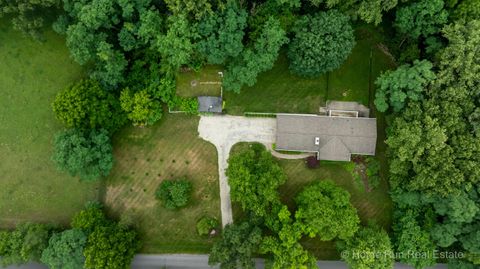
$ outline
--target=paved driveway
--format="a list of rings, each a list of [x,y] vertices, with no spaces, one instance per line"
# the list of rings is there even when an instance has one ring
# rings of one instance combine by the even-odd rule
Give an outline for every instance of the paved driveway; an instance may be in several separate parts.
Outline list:
[[[218,154],[218,160],[221,206],[222,222],[223,226],[233,222],[230,194],[230,190],[225,172],[228,165],[227,161],[229,157],[230,150],[233,145],[239,142],[258,142],[270,146],[274,143],[276,131],[276,120],[273,118],[256,118],[222,115],[224,116],[202,116],[198,128],[200,137],[212,143],[216,146]]]

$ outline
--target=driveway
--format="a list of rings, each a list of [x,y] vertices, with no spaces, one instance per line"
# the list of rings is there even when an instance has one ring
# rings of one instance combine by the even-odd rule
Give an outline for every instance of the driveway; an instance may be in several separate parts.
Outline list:
[[[222,115],[224,116],[202,116],[198,128],[199,136],[205,140],[211,142],[217,148],[218,156],[219,177],[222,221],[223,226],[233,222],[230,194],[230,190],[225,172],[228,165],[227,161],[229,157],[231,147],[238,142],[258,142],[264,144],[270,149],[275,140],[276,128],[276,120],[273,118],[259,118]]]

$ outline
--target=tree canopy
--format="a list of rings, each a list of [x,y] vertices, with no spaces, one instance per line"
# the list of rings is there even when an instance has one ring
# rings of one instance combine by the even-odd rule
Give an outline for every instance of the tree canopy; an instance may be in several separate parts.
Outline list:
[[[113,164],[112,146],[110,140],[108,132],[103,129],[98,130],[84,131],[77,129],[69,129],[56,135],[54,143],[54,152],[53,159],[60,170],[68,172],[73,176],[78,176],[83,180],[96,180],[109,174]]]
[[[405,6],[397,9],[396,16],[395,25],[401,33],[405,34],[415,39],[421,36],[426,38],[441,31],[442,26],[447,22],[448,17],[448,13],[444,8],[444,0],[421,0],[417,2],[412,2]]]
[[[48,247],[43,252],[41,258],[41,262],[47,265],[51,269],[83,269],[85,258],[83,255],[83,250],[87,240],[85,233],[78,229],[71,229],[63,232],[54,234],[49,240]]]
[[[350,202],[350,194],[346,191],[338,187],[332,181],[318,181],[303,189],[295,199],[298,206],[295,216],[296,220],[304,224],[305,233],[312,237],[318,236],[322,241],[328,241],[335,238],[346,239],[353,236],[357,230],[360,222],[359,218],[355,209]]]
[[[288,57],[290,61],[290,70],[299,75],[312,77],[320,75],[338,68],[347,58],[355,45],[355,40],[349,17],[335,10],[331,10],[326,12],[320,12],[313,15],[306,15],[299,18],[295,23],[293,29],[294,37],[288,47]]]
[[[376,79],[375,83],[378,87],[375,94],[375,99],[374,103],[378,111],[385,112],[390,107],[392,107],[394,112],[399,112],[404,108],[408,100],[419,101],[423,98],[423,94],[426,90],[426,88],[436,77],[435,73],[432,70],[433,64],[426,60],[420,61],[416,60],[412,65],[406,64],[399,67],[393,71],[388,70]]]

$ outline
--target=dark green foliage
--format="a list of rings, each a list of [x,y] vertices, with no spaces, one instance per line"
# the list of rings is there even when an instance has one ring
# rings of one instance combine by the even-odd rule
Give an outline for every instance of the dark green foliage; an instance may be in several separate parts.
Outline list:
[[[262,233],[261,229],[247,222],[245,222],[238,224],[230,224],[225,227],[222,233],[222,239],[214,244],[209,257],[209,264],[212,265],[220,264],[220,268],[225,269],[231,269],[242,268],[246,269],[251,268],[251,269],[255,268],[253,259],[255,254],[258,252],[259,246],[262,241]]]
[[[346,0],[342,1],[334,0],[309,0],[310,3],[315,6],[319,6],[321,4],[326,4],[327,7],[332,8],[336,8],[350,15],[354,18],[359,18],[368,23],[372,23],[378,25],[382,20],[383,14],[392,9],[396,7],[398,0]]]
[[[74,60],[83,65],[91,63],[95,66],[90,75],[109,88],[115,88],[124,81],[124,72],[128,63],[128,56],[126,52],[142,47],[145,41],[142,39],[144,32],[137,32],[145,22],[140,19],[147,11],[151,6],[151,1],[147,0],[138,2],[128,0],[124,1],[102,0],[104,1],[82,0],[63,0],[63,7],[65,14],[59,17],[53,28],[66,35],[67,45]]]
[[[115,96],[101,88],[98,82],[91,80],[82,80],[58,93],[52,105],[57,118],[68,128],[91,129],[103,128],[112,133],[125,123],[126,118],[121,109],[119,102]]]
[[[225,9],[221,10],[214,14],[210,14],[202,19],[198,25],[198,31],[201,39],[196,44],[198,50],[207,60],[208,64],[223,64],[229,57],[236,57],[242,52],[243,48],[242,40],[244,36],[244,28],[246,27],[247,13],[244,9],[240,8],[236,1],[231,0],[227,2]]]
[[[84,264],[83,250],[87,240],[85,233],[78,229],[73,229],[55,234],[50,238],[48,247],[42,252],[41,262],[47,265],[51,269],[82,269]]]
[[[280,167],[273,158],[270,152],[266,151],[264,147],[255,143],[251,148],[235,154],[231,155],[228,161],[229,164],[226,173],[231,190],[230,192],[232,201],[240,203],[241,207],[246,211],[250,211],[259,216],[266,216],[270,214],[272,207],[280,203],[277,188],[286,181],[286,176]]]
[[[193,18],[198,20],[207,15],[212,13],[212,0],[164,0],[167,6],[171,12],[176,15],[180,14],[189,18]]]
[[[413,65],[406,64],[399,67],[394,71],[387,71],[376,79],[375,83],[378,87],[375,94],[375,104],[378,111],[385,112],[390,107],[392,107],[394,112],[398,112],[401,111],[409,100],[418,101],[423,98],[423,93],[428,85],[437,77],[432,70],[433,65],[428,61],[425,60],[421,61],[415,60]]]
[[[375,189],[380,185],[381,178],[380,175],[380,162],[375,158],[371,157],[366,159],[367,168],[366,173],[368,180],[368,184],[370,188]]]
[[[92,203],[87,205],[85,209],[79,212],[72,220],[72,227],[83,231],[87,236],[87,240],[83,252],[85,259],[84,269],[123,269],[130,268],[131,262],[135,254],[139,249],[140,245],[137,234],[135,231],[107,219],[102,210],[102,206],[97,203]]]
[[[85,262],[85,269],[125,269],[130,268],[134,255],[139,249],[138,237],[135,231],[116,225],[108,225],[110,226],[96,227],[94,231],[88,236],[87,244],[84,250]]]
[[[132,121],[133,125],[144,127],[142,126],[152,125],[156,122],[161,119],[162,115],[162,108],[161,103],[152,96],[147,90],[143,90],[136,92],[132,93],[130,89],[126,88],[121,92],[120,99],[120,103],[122,110],[127,113],[127,118]]]
[[[290,70],[295,73],[304,76],[314,77],[336,69],[345,61],[355,45],[355,40],[352,28],[348,17],[337,11],[333,10],[325,12],[320,12],[314,15],[306,15],[299,18],[293,27],[294,37],[289,45],[288,51],[288,55],[290,62]]]
[[[84,131],[77,129],[71,129],[61,132],[56,135],[54,143],[54,152],[53,159],[60,170],[68,172],[73,176],[78,176],[83,180],[96,180],[109,174],[113,164],[113,158],[112,147],[108,132],[103,129],[98,130]]]
[[[346,239],[353,236],[357,230],[360,222],[359,218],[355,209],[350,202],[350,194],[346,191],[338,187],[332,181],[318,181],[304,188],[295,199],[298,206],[295,216],[296,220],[304,224],[303,228],[306,234],[312,237],[318,236],[322,241],[328,241],[337,237],[341,239]]]
[[[41,30],[46,26],[45,22],[47,17],[56,11],[56,10],[60,5],[60,0],[5,0],[0,2],[0,18],[6,16],[10,18],[13,25],[16,30],[19,30],[28,35],[36,39],[42,39]]]
[[[219,223],[217,219],[210,217],[204,216],[206,217],[202,217],[197,223],[196,226],[198,234],[202,236],[208,235],[214,230],[218,227]]]
[[[442,26],[447,23],[448,12],[444,8],[444,0],[421,0],[417,2],[413,2],[408,5],[397,10],[396,15],[395,25],[400,32],[413,38],[416,39],[422,36],[425,38],[437,33],[441,30]]]
[[[386,269],[393,268],[394,263],[393,248],[388,235],[383,229],[375,226],[370,226],[366,227],[363,227],[358,230],[354,237],[352,237],[343,242],[339,243],[339,250],[342,251],[342,258],[349,266],[349,268],[356,269]]]
[[[10,232],[4,231],[0,231],[0,257],[1,255],[0,265],[5,266],[16,264],[24,264],[33,261],[39,261],[43,251],[48,245],[48,240],[50,236],[50,229],[48,226],[41,224],[29,223],[25,223],[20,225],[14,230]]]
[[[194,28],[184,15],[168,16],[168,32],[164,35],[158,35],[155,41],[154,46],[162,56],[162,58],[165,62],[164,68],[168,71],[175,73],[179,67],[190,62],[192,56],[194,51],[194,45],[192,42],[197,35],[195,26]]]
[[[282,45],[287,42],[286,33],[281,27],[279,21],[271,17],[263,26],[262,31],[258,38],[253,43],[253,47],[246,48],[241,54],[229,63],[226,69],[223,81],[223,85],[226,90],[230,90],[239,93],[242,85],[251,86],[256,83],[256,78],[260,72],[264,72],[272,68]]]
[[[174,180],[164,180],[160,185],[155,194],[157,199],[161,200],[164,207],[168,209],[177,209],[183,207],[187,205],[190,199],[192,188],[192,183],[185,178]]]

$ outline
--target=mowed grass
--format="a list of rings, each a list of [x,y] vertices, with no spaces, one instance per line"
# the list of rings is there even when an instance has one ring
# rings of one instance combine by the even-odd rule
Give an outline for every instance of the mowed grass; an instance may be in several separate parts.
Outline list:
[[[197,129],[199,118],[195,116],[165,114],[162,120],[150,128],[126,127],[114,140],[116,163],[112,172],[107,181],[106,192],[104,199],[110,213],[119,218],[124,218],[129,222],[134,224],[140,232],[143,243],[142,253],[207,253],[210,249],[214,239],[197,235],[196,228],[196,222],[203,216],[209,216],[217,218],[220,223],[220,207],[217,156],[216,150],[214,146],[198,137]],[[179,210],[168,210],[162,207],[161,203],[155,199],[154,193],[161,182],[168,179],[175,179],[181,177],[187,177],[193,184],[193,198],[187,207]]]
[[[241,115],[245,112],[255,112],[276,113],[280,112],[289,113],[313,113],[318,112],[319,106],[325,104],[325,100],[327,85],[327,79],[325,75],[318,78],[303,78],[291,73],[288,68],[288,60],[285,51],[282,51],[272,69],[260,74],[255,85],[251,87],[242,87],[240,94],[229,91],[224,91],[225,109],[228,114]]]
[[[198,73],[192,70],[186,71],[182,71],[177,74],[176,85],[176,91],[179,96],[185,97],[208,96],[220,96],[221,92],[221,82],[222,78],[218,73],[224,70],[221,66],[213,65],[209,65],[202,68]]]
[[[331,180],[338,186],[348,191],[351,196],[350,201],[356,209],[363,225],[367,225],[371,221],[376,223],[389,232],[392,220],[392,202],[388,193],[388,185],[384,176],[379,187],[372,191],[366,192],[363,183],[355,180],[350,173],[345,168],[346,162],[336,162],[322,161],[318,169],[308,169],[303,159],[295,160],[277,159],[278,163],[286,174],[288,179],[279,189],[279,191],[282,202],[288,206],[292,213],[296,211],[295,197],[308,185],[318,180]],[[314,254],[317,259],[324,260],[332,260],[340,258],[337,252],[334,241],[322,241],[317,238],[303,238],[301,243],[310,251]],[[238,204],[234,203],[233,206],[235,220],[239,221],[246,216]],[[249,145],[249,143],[239,143],[232,148],[232,153],[240,151]]]
[[[63,38],[49,31],[46,34],[46,42],[36,42],[11,29],[10,23],[0,20],[0,160],[0,228],[11,228],[18,224],[26,221],[55,223],[67,226],[73,214],[82,209],[86,202],[98,198],[98,184],[81,182],[78,179],[57,171],[51,159],[53,135],[62,128],[55,118],[51,108],[51,103],[57,92],[83,76],[82,68],[71,60]]]

